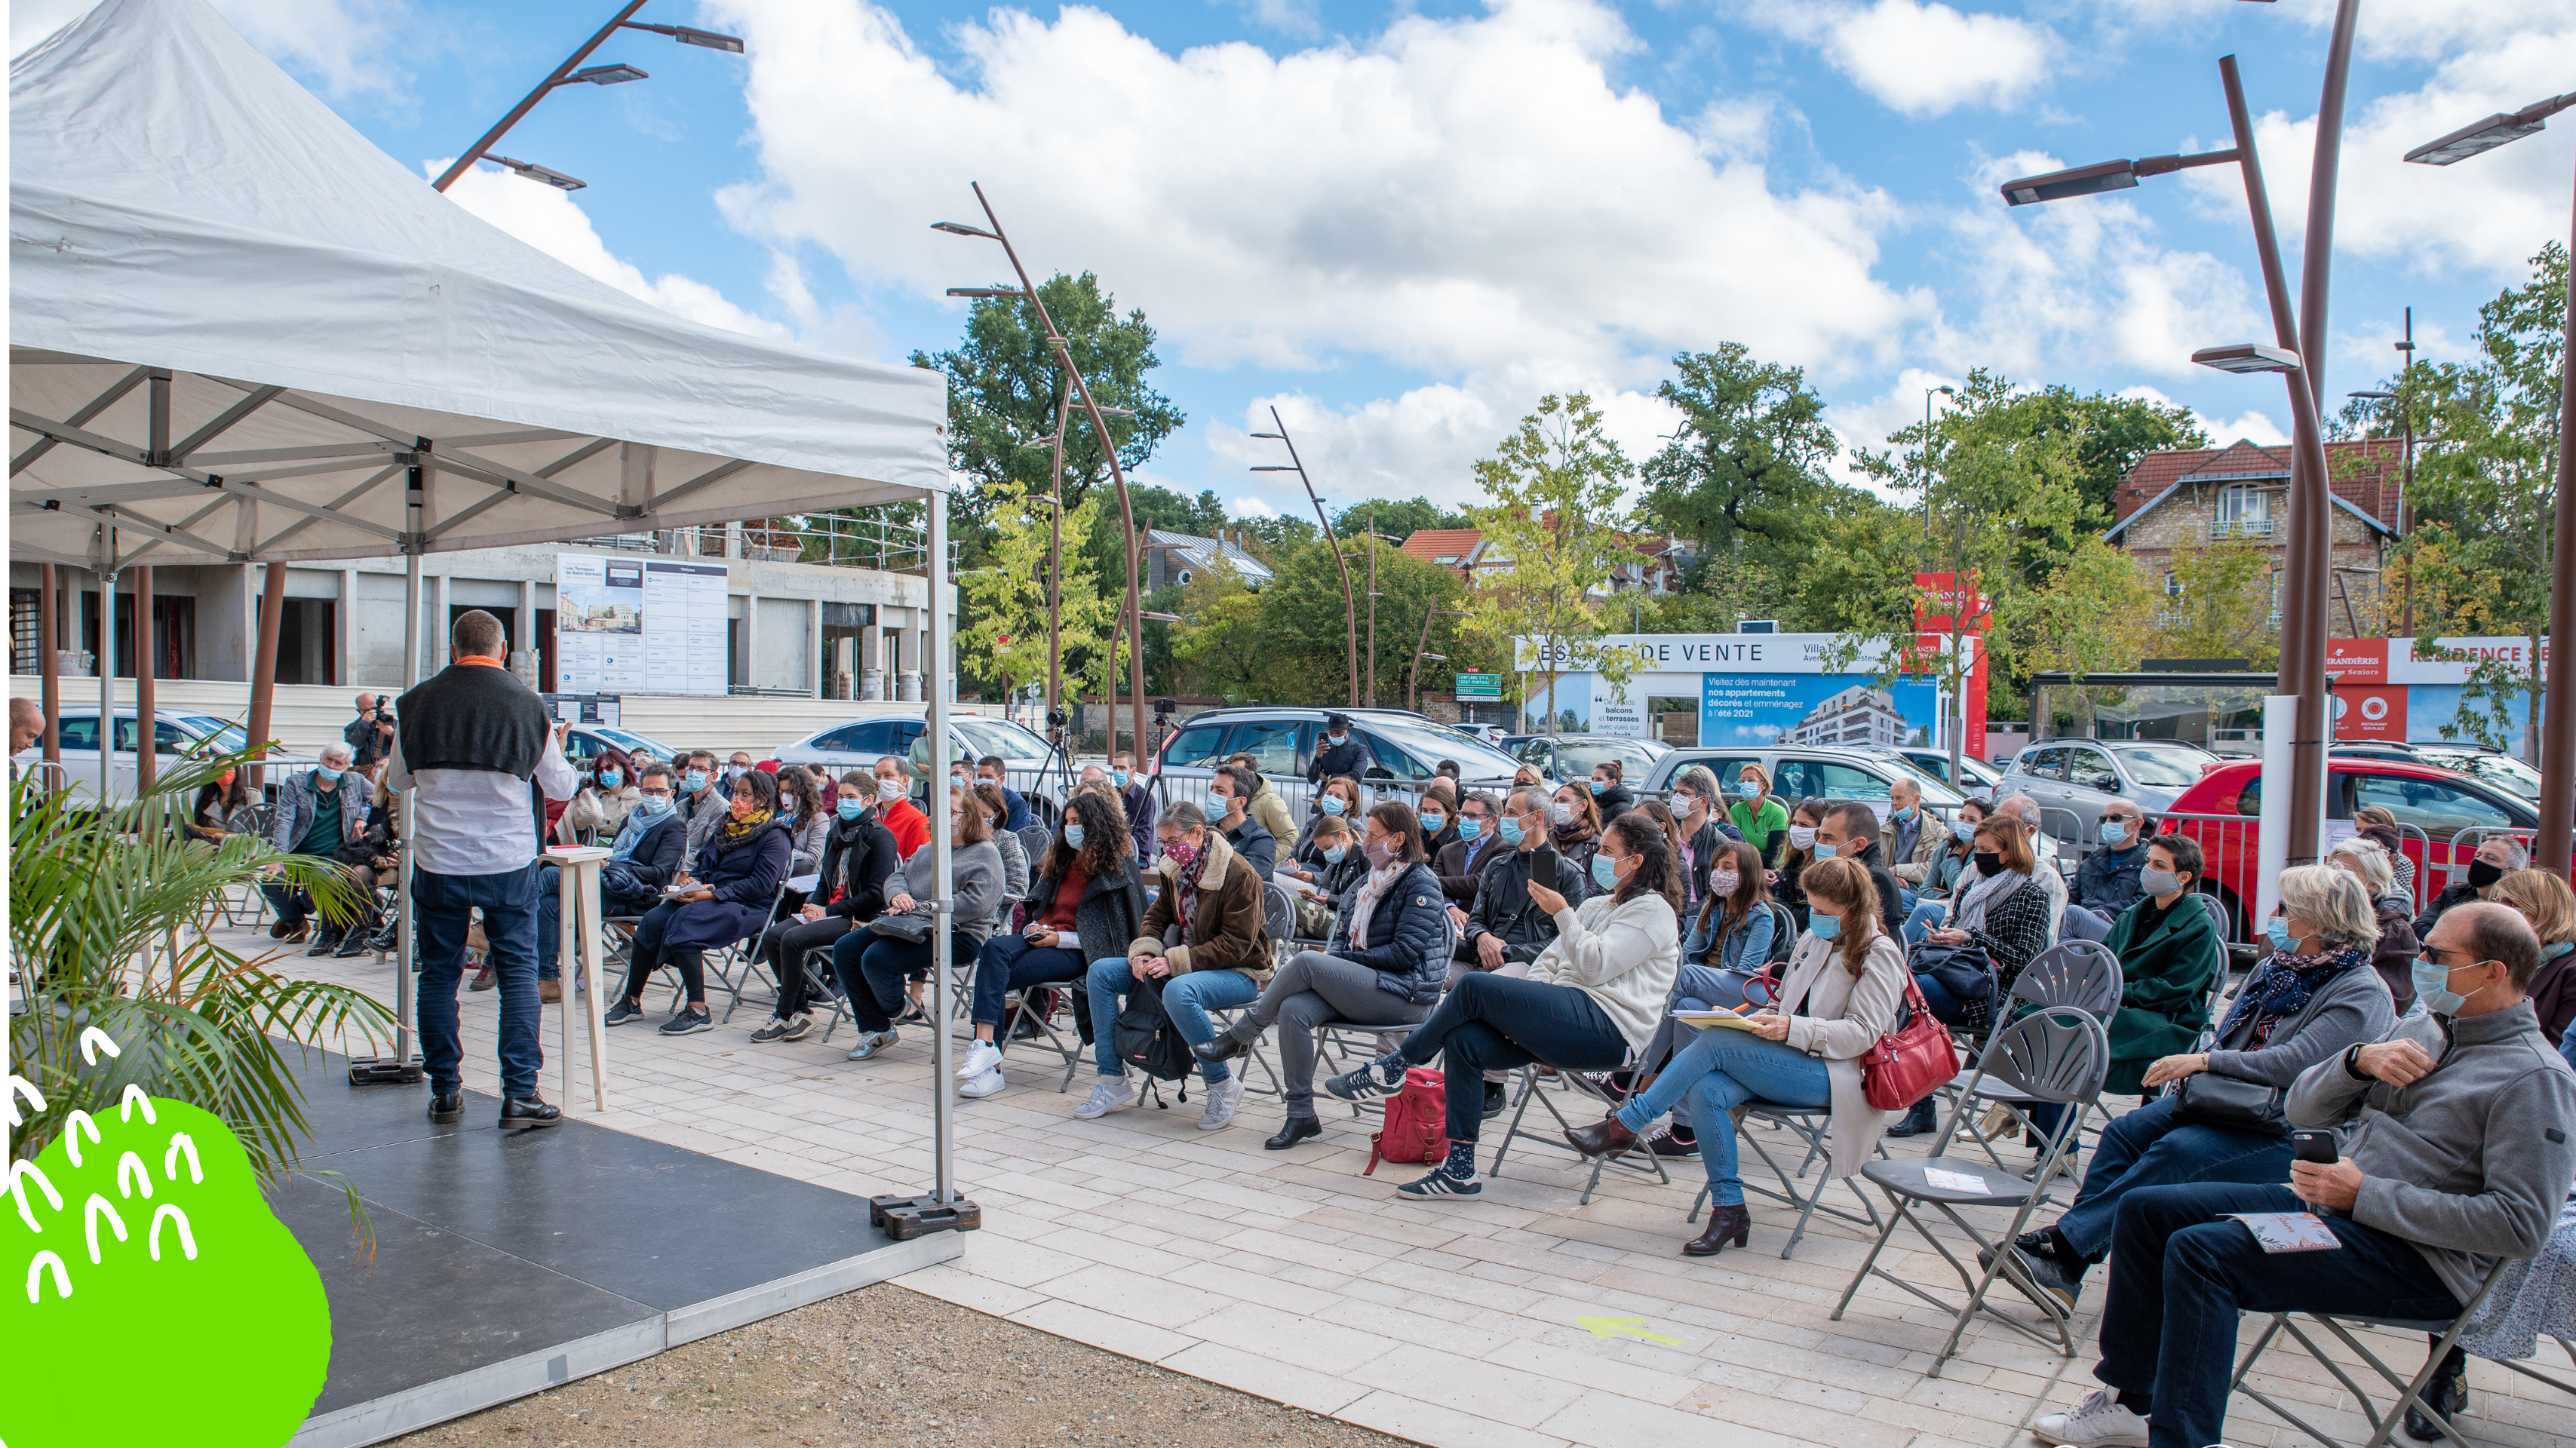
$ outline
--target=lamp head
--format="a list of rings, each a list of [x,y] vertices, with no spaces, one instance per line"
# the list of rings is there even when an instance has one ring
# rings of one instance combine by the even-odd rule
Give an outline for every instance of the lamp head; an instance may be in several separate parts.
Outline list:
[[[2459,129],[2406,153],[2403,159],[2408,162],[2440,166],[2447,166],[2546,129],[2544,120],[2524,121],[2511,114],[2499,113]]]
[[[2008,181],[2000,189],[2008,205],[2020,206],[2134,188],[2139,184],[2134,161],[2123,159]]]
[[[999,240],[998,236],[993,232],[962,223],[944,221],[932,224],[932,229],[960,236]]]
[[[619,63],[590,67],[574,72],[566,78],[566,83],[590,83],[603,86],[620,84],[649,78],[647,73],[632,65]]]
[[[585,188],[587,183],[568,175],[536,164],[499,156],[489,156],[490,160],[519,176],[546,184],[568,192]]]
[[[945,290],[949,297],[972,298],[1019,298],[1027,294],[1016,288],[982,287],[953,287]]]
[[[678,43],[740,54],[745,50],[744,41],[738,36],[681,26],[673,26],[673,37]]]
[[[2202,349],[2192,355],[2194,364],[2234,373],[2297,372],[2302,367],[2298,354],[2287,349],[2251,343],[2242,343]]]

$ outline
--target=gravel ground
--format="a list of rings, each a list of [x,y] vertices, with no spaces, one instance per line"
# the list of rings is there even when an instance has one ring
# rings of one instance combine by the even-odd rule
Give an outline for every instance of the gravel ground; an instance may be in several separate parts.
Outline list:
[[[693,1343],[640,1362],[395,1440],[399,1448],[470,1443],[582,1448],[716,1448],[763,1443],[849,1448],[1005,1448],[1038,1443],[1155,1445],[1159,1448],[1224,1448],[1247,1443],[1288,1448],[1401,1448],[1402,1440],[1225,1388],[887,1284],[879,1284]]]

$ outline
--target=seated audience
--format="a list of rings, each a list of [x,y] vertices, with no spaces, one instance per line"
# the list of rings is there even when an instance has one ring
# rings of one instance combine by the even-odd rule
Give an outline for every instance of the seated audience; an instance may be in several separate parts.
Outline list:
[[[1544,776],[1534,766],[1524,763],[1515,768],[1512,787],[1516,789],[1535,786],[1545,788]]]
[[[1286,802],[1261,773],[1257,761],[1251,754],[1239,752],[1227,759],[1227,764],[1244,772],[1249,778],[1250,786],[1245,810],[1272,834],[1274,841],[1284,844],[1297,836]]]
[[[1552,798],[1549,815],[1553,840],[1559,852],[1571,860],[1579,870],[1588,870],[1590,860],[1597,849],[1604,822],[1594,798],[1585,788],[1570,783],[1558,786]]]
[[[1543,908],[1528,890],[1533,864],[1549,841],[1548,797],[1543,785],[1518,788],[1507,798],[1496,828],[1498,842],[1507,851],[1488,868],[1479,883],[1463,935],[1469,969],[1519,974],[1557,938],[1553,912]],[[1556,865],[1552,877],[1539,882],[1558,894],[1580,902],[1589,893],[1587,872],[1560,851],[1552,857]]]
[[[1729,807],[1729,819],[1743,839],[1755,845],[1774,868],[1779,868],[1786,837],[1793,825],[1791,807],[1770,795],[1772,781],[1766,769],[1758,763],[1747,762],[1739,768],[1735,785],[1736,799]]]
[[[1799,883],[1805,869],[1819,857],[1815,848],[1820,825],[1832,804],[1818,796],[1801,799],[1788,815],[1789,823],[1780,833],[1782,842],[1774,858],[1777,863],[1765,878],[1782,904],[1789,909],[1799,931],[1805,931],[1807,918],[1806,900]]]
[[[1002,822],[1008,818],[1008,805],[999,786],[988,781],[973,784],[968,791],[968,808],[982,810],[986,821],[988,835],[1002,860],[1004,872],[1004,914],[1008,913],[1010,905],[1028,898],[1033,865],[1017,836],[1005,828]]]
[[[1277,839],[1248,809],[1257,775],[1236,765],[1219,769],[1210,782],[1205,812],[1224,836],[1232,854],[1245,862],[1265,885],[1275,873]]]
[[[833,944],[833,968],[860,1034],[846,1058],[865,1061],[898,1042],[897,1014],[908,1010],[907,982],[927,976],[936,955],[931,934],[939,920],[928,903],[935,898],[935,851],[916,850],[886,881],[886,910],[863,929],[852,929]],[[1007,915],[1002,858],[991,837],[987,813],[968,791],[951,784],[948,800],[953,910],[949,918],[951,961],[973,960]],[[945,1029],[945,1022],[930,1022],[929,1029]]]
[[[852,771],[838,781],[835,810],[829,815],[816,872],[817,885],[796,910],[799,922],[770,932],[764,953],[780,990],[771,1018],[750,1034],[755,1044],[799,1040],[811,1029],[811,1018],[805,1007],[809,988],[804,962],[811,952],[833,946],[846,934],[884,910],[886,881],[902,860],[894,836],[882,822],[871,776]]]
[[[1284,1150],[1322,1132],[1312,1099],[1318,1025],[1336,1019],[1367,1025],[1403,1025],[1422,1020],[1441,996],[1450,963],[1446,947],[1445,905],[1437,877],[1423,855],[1424,826],[1409,805],[1389,799],[1367,812],[1362,849],[1369,870],[1357,888],[1344,897],[1325,949],[1301,951],[1276,973],[1255,1001],[1224,1030],[1192,1050],[1202,1062],[1226,1062],[1246,1052],[1274,1021],[1279,1025],[1280,1070],[1286,1116],[1282,1129],[1264,1143],[1266,1150]]]
[[[1005,761],[999,756],[986,756],[978,760],[976,770],[978,783],[990,783],[999,791],[1005,806],[1003,828],[1014,833],[1037,822],[1029,810],[1024,796],[1010,789],[1006,781]]]
[[[1165,1011],[1183,1038],[1195,1046],[1215,1037],[1207,1011],[1248,1006],[1272,974],[1272,952],[1267,930],[1263,879],[1197,806],[1182,800],[1171,805],[1157,826],[1159,888],[1133,940],[1117,955],[1114,941],[1096,949],[1087,977],[1098,1077],[1090,1097],[1074,1111],[1079,1119],[1093,1119],[1135,1103],[1137,1091],[1115,1049],[1115,1021],[1123,1000],[1141,981],[1156,980]],[[1245,1089],[1226,1062],[1201,1062],[1200,1072],[1209,1089],[1200,1128],[1213,1131],[1229,1125]]]
[[[1424,836],[1427,859],[1435,858],[1443,850],[1460,841],[1461,837],[1455,826],[1457,807],[1454,781],[1435,778],[1424,791],[1415,807]]]
[[[788,829],[791,841],[790,876],[797,877],[817,871],[835,811],[823,803],[824,780],[801,765],[783,765],[773,773],[779,788],[779,822]],[[789,904],[791,908],[803,906],[804,898],[791,890]]]
[[[1635,806],[1637,797],[1624,783],[1624,767],[1620,760],[1613,758],[1602,761],[1593,768],[1586,786],[1597,805],[1600,817],[1604,821],[1612,820]]]
[[[1925,930],[1947,917],[1948,902],[1963,874],[1973,874],[1974,836],[1978,827],[1991,812],[1986,800],[1968,799],[1957,810],[1939,854],[1931,864],[1917,892],[1918,899],[1903,929],[1903,940],[1909,950],[1920,941]]]
[[[1426,1176],[1397,1190],[1414,1197],[1471,1196],[1481,1193],[1474,1154],[1484,1113],[1483,1072],[1543,1063],[1561,1070],[1602,1071],[1618,1068],[1648,1044],[1671,989],[1678,960],[1679,868],[1661,831],[1633,812],[1614,820],[1601,835],[1589,871],[1602,893],[1576,907],[1563,893],[1532,881],[1523,888],[1554,919],[1558,934],[1522,978],[1481,971],[1465,975],[1399,1049],[1326,1083],[1331,1094],[1352,1101],[1397,1091],[1407,1069],[1443,1058],[1448,1158]]]
[[[1905,956],[1894,936],[1883,928],[1872,873],[1858,861],[1837,857],[1819,860],[1804,873],[1812,924],[1791,953],[1777,1004],[1752,1016],[1750,1030],[1713,1028],[1699,1032],[1648,1089],[1594,1126],[1568,1130],[1567,1137],[1586,1156],[1627,1150],[1659,1116],[1686,1102],[1708,1179],[1711,1207],[1706,1229],[1681,1248],[1686,1256],[1710,1256],[1749,1240],[1749,1223],[1731,1111],[1750,1102],[1830,1108],[1827,1169],[1838,1179],[1859,1173],[1891,1114],[1871,1106],[1864,1095],[1859,1058],[1895,1027],[1904,1003]]]
[[[731,796],[729,781],[723,777],[712,752],[700,750],[688,754],[679,784],[677,806],[688,826],[682,866],[684,872],[694,870],[699,853],[716,828],[730,818]]]
[[[2080,860],[2060,931],[2082,939],[2103,940],[2112,924],[2138,897],[2147,841],[2153,838],[2153,825],[2134,802],[2118,798],[2105,805],[2097,829],[2098,847]]]
[[[577,792],[566,805],[554,828],[555,843],[568,846],[584,843],[583,832],[588,832],[591,842],[614,839],[622,828],[627,815],[640,797],[627,756],[612,751],[599,756]]]
[[[1135,756],[1125,750],[1112,755],[1109,779],[1119,791],[1136,855],[1139,860],[1152,861],[1159,837],[1156,822],[1157,804],[1147,775],[1135,767]]]
[[[231,833],[231,823],[237,813],[250,807],[250,799],[246,771],[233,766],[199,787],[194,799],[189,819],[183,823],[188,837],[217,845]]]
[[[1368,871],[1354,825],[1340,816],[1327,816],[1317,822],[1311,839],[1319,854],[1313,870],[1299,870],[1287,883],[1295,900],[1295,937],[1302,940],[1328,939],[1337,916],[1339,902]]]
[[[2378,842],[2389,855],[2395,887],[2411,899],[2415,899],[2416,863],[2406,852],[2394,813],[2387,806],[2367,805],[2354,810],[2354,821],[2358,835]]]
[[[2059,847],[2043,827],[2042,808],[2030,796],[2017,794],[1998,800],[1997,812],[2011,815],[2021,822],[2034,862],[2033,877],[2050,898],[2047,944],[2054,945],[2059,942],[2062,917],[2070,898],[2070,890],[2059,864]]]
[[[2046,925],[2051,902],[2035,877],[2042,872],[2032,857],[2030,840],[2015,814],[1999,813],[1981,823],[1973,836],[1976,879],[1955,894],[1945,924],[1924,933],[1926,942],[1951,946],[1972,945],[1986,955],[1995,972],[1994,1000],[1998,1005],[2008,996],[2019,974],[2048,945]],[[1984,1030],[1972,1007],[1960,1001],[1929,975],[1916,976],[1929,1004],[1940,1019]]]
[[[873,767],[877,802],[876,815],[878,821],[894,836],[899,854],[907,861],[928,842],[929,823],[921,807],[910,800],[912,771],[907,761],[897,756],[888,755],[879,758]]]
[[[2113,1265],[2099,1337],[2098,1389],[2072,1410],[2038,1417],[2032,1429],[2045,1443],[2198,1448],[2222,1441],[2242,1313],[2306,1310],[2425,1320],[2455,1318],[2501,1261],[2541,1252],[2576,1174],[2576,1075],[2544,1043],[2525,993],[2540,961],[2529,923],[2499,903],[2459,902],[2435,922],[2416,975],[2428,1011],[2308,1067],[2291,1084],[2284,1113],[2295,1128],[2346,1128],[2335,1163],[2289,1162],[2288,1181],[2210,1182],[2135,1190],[2120,1205],[2110,1243]],[[2340,1250],[2269,1254],[2235,1214],[2313,1212]],[[2424,1396],[2445,1421],[2467,1405],[2465,1357],[2439,1364]],[[2417,1413],[2422,1438],[2442,1430]]]
[[[2329,867],[2305,866],[2285,870],[2280,878],[2282,913],[2267,923],[2267,932],[2289,940],[2240,987],[2209,1051],[2159,1058],[2140,1077],[2140,1090],[2152,1091],[2203,1072],[2285,1089],[2305,1071],[2387,1031],[2395,1018],[2384,985],[2367,965],[2376,927],[2367,897],[2352,876]],[[2019,1237],[2015,1249],[2031,1278],[2070,1309],[2080,1293],[2084,1273],[2110,1250],[2124,1199],[2140,1189],[2196,1182],[2281,1182],[2291,1160],[2292,1145],[2282,1136],[2187,1120],[2177,1094],[2149,1099],[2105,1128],[2070,1208],[2054,1225]]]
[[[1690,765],[1673,777],[1668,805],[1677,822],[1684,843],[1682,861],[1685,886],[1685,914],[1696,914],[1706,895],[1708,874],[1728,843],[1741,839],[1741,833],[1723,818],[1720,795],[1714,774],[1704,766]]]
[[[2412,900],[2395,889],[2390,862],[2383,849],[2369,838],[2357,836],[2336,842],[2326,861],[2359,879],[2372,902],[2380,933],[2374,947],[2373,966],[2391,993],[2396,1013],[2406,1015],[2413,1004],[2412,965],[2420,952],[2420,943],[2412,928]]]
[[[2527,991],[2544,1037],[2554,1046],[2564,1046],[2571,1023],[2576,1023],[2576,895],[2564,878],[2543,870],[2527,869],[2511,873],[2497,884],[2497,902],[2515,909],[2532,926],[2540,944],[2542,963]]]
[[[2454,880],[2435,896],[2431,905],[2416,917],[2414,924],[2418,937],[2430,940],[2432,928],[2445,911],[2473,900],[2494,900],[2498,883],[2506,874],[2529,867],[2527,849],[2518,841],[2506,836],[2491,836],[2480,843],[2462,878]]]
[[[611,843],[609,859],[600,865],[600,904],[602,919],[644,916],[663,902],[662,888],[676,879],[685,842],[686,822],[679,818],[673,802],[675,789],[668,766],[647,764],[633,787],[637,795]],[[537,896],[538,925],[536,944],[540,998],[548,1002],[560,1001],[560,867],[540,857]]]
[[[1859,801],[1830,804],[1816,830],[1814,851],[1818,858],[1849,858],[1863,865],[1872,876],[1883,927],[1889,936],[1899,936],[1908,908],[1902,903],[1899,886],[1881,854],[1879,825],[1872,807]]]
[[[2120,959],[2124,985],[2119,1008],[2107,1022],[2111,1064],[2103,1089],[2107,1095],[2141,1094],[2145,1074],[2153,1062],[2189,1050],[2208,1025],[2209,991],[2226,955],[2209,901],[2193,898],[2205,865],[2200,845],[2188,837],[2159,835],[2143,848],[2146,858],[2140,870],[2141,895],[2116,920],[2104,942]]]
[[[1714,981],[1723,972],[1759,974],[1770,957],[1777,925],[1759,854],[1742,841],[1727,841],[1721,853],[1713,858],[1708,893],[1684,943],[1677,989],[1681,996],[1708,1005],[1733,1006],[1741,1001],[1740,987],[1731,993]]]
[[[1923,809],[1920,784],[1910,778],[1900,777],[1889,785],[1889,813],[1880,838],[1882,858],[1898,883],[1919,893],[1940,857],[1946,852],[1950,842],[1948,827]]]
[[[1311,881],[1316,860],[1312,848],[1312,838],[1318,821],[1330,817],[1346,819],[1355,829],[1362,814],[1360,785],[1347,775],[1325,779],[1318,788],[1306,822],[1296,834],[1291,856],[1295,869],[1288,862],[1278,866]]]
[[[776,819],[777,795],[775,777],[752,769],[735,777],[727,819],[708,835],[697,871],[679,880],[689,888],[670,894],[645,914],[635,930],[631,968],[622,996],[604,1018],[612,1026],[642,1016],[642,991],[663,964],[675,966],[682,979],[681,1001],[660,1032],[674,1037],[713,1029],[705,1001],[703,953],[752,936],[765,926],[787,869],[792,847],[787,829]]]
[[[337,863],[343,847],[364,837],[369,803],[349,780],[351,751],[346,743],[335,741],[324,745],[314,771],[286,776],[278,786],[267,842],[280,855],[303,855],[315,861]],[[309,920],[315,905],[308,892],[268,880],[259,886],[278,917],[270,930],[272,938],[300,944],[312,933]],[[324,919],[317,944],[336,952],[348,926]],[[281,863],[263,866],[263,874],[273,877],[284,872]],[[361,887],[373,887],[372,871],[358,872]]]
[[[1480,791],[1469,793],[1456,804],[1455,841],[1438,852],[1432,865],[1447,899],[1472,905],[1482,873],[1492,862],[1510,851],[1500,842],[1494,797]]]
[[[1017,934],[1001,930],[986,940],[978,957],[972,1015],[975,1042],[956,1071],[961,1095],[981,1099],[1002,1090],[1004,1041],[1000,1033],[1008,996],[1039,986],[1081,980],[1099,947],[1135,940],[1148,909],[1143,885],[1129,854],[1124,815],[1114,800],[1098,794],[1077,793],[1068,803],[1055,835],[1036,868],[1026,926]]]

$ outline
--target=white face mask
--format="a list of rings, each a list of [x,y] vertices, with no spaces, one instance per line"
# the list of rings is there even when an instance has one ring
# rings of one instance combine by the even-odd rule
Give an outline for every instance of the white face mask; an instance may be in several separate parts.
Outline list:
[[[896,779],[879,779],[877,786],[877,793],[880,801],[890,803],[902,800],[908,792],[903,781]]]
[[[1550,818],[1553,824],[1559,827],[1571,826],[1575,819],[1575,812],[1572,805],[1564,802],[1553,802],[1550,808]]]
[[[1792,846],[1802,850],[1812,848],[1815,842],[1816,830],[1810,827],[1792,825],[1787,832]]]

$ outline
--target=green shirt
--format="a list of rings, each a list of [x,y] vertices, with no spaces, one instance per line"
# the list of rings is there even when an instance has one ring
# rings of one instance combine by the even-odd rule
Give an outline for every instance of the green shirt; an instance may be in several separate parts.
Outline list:
[[[1776,797],[1764,796],[1757,813],[1740,799],[1730,805],[1729,812],[1730,820],[1757,851],[1767,850],[1772,832],[1786,830],[1789,826],[1789,813]]]
[[[316,791],[317,808],[310,826],[294,852],[300,854],[334,858],[342,845],[341,802],[345,789],[344,785],[327,792]]]

